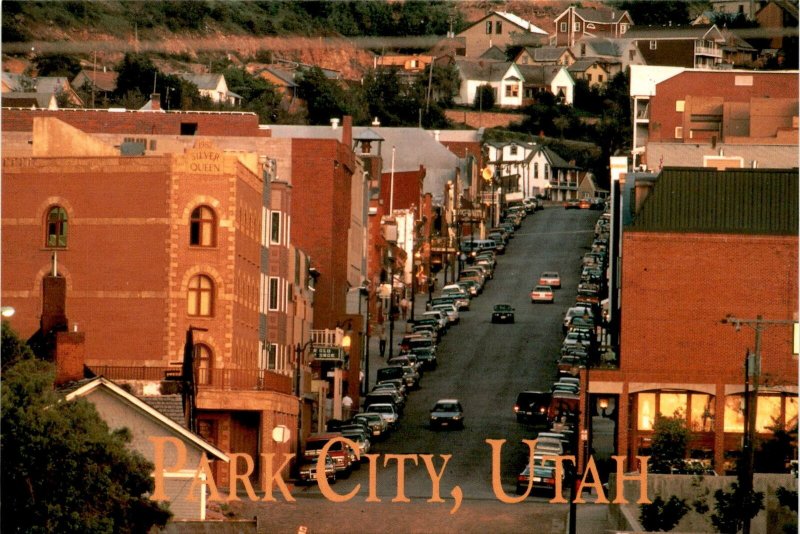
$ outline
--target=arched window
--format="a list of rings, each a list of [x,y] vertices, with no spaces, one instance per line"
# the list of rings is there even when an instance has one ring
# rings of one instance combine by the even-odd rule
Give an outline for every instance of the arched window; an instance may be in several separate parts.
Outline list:
[[[195,354],[197,369],[197,383],[201,385],[212,384],[213,355],[211,348],[204,344],[195,344]]]
[[[213,315],[214,307],[214,285],[212,279],[205,275],[196,275],[189,280],[188,289],[188,315],[193,316],[209,317]]]
[[[67,213],[61,206],[54,206],[48,211],[46,225],[46,247],[67,247]]]
[[[194,246],[213,247],[216,243],[216,217],[214,211],[207,206],[199,206],[192,211],[190,225],[190,245]]]

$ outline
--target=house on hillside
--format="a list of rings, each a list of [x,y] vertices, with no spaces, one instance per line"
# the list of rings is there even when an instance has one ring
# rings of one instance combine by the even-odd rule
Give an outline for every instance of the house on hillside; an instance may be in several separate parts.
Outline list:
[[[104,68],[102,71],[96,71],[83,69],[74,77],[70,83],[75,92],[82,90],[92,96],[93,100],[86,103],[91,107],[95,107],[96,104],[102,102],[108,102],[111,98],[112,93],[116,90],[118,73]]]
[[[579,8],[572,5],[554,19],[556,32],[551,38],[551,43],[557,46],[567,46],[571,47],[579,40],[584,37],[601,37],[618,38],[624,36],[630,27],[634,24],[628,12],[624,10],[617,10],[608,8],[596,9]]]
[[[554,47],[548,46],[546,47],[526,47],[521,50],[514,59],[514,63],[521,65],[557,65],[568,66],[575,62],[576,58],[569,48],[565,47]]]
[[[758,22],[760,28],[767,30],[769,36],[765,39],[753,39],[749,41],[757,48],[769,48],[783,51],[787,53],[793,53],[796,62],[798,47],[798,7],[797,3],[784,0],[774,0],[769,2],[755,13],[755,18]],[[797,68],[795,63],[792,67]]]
[[[548,41],[548,33],[540,28],[512,13],[499,11],[492,11],[455,36],[464,38],[466,46],[465,54],[466,58],[477,58],[493,45],[504,49],[509,46],[532,46],[544,44]]]
[[[696,26],[647,28],[636,27],[628,31],[624,38],[632,40],[647,65],[664,66],[671,66],[706,69],[716,68],[722,63],[723,53],[722,47],[725,43],[725,38],[718,28],[713,25],[709,27]]]
[[[209,98],[212,102],[235,106],[240,106],[242,98],[240,95],[229,91],[227,84],[223,75],[210,73],[206,74],[182,73],[175,74],[184,80],[196,85],[201,96]]]
[[[455,103],[463,105],[472,105],[475,101],[479,86],[489,85],[494,92],[496,106],[507,108],[519,108],[522,104],[523,77],[518,67],[514,63],[483,60],[474,60],[465,59],[456,61],[456,65],[461,81],[458,95],[454,99]]]
[[[522,105],[526,106],[535,103],[539,95],[544,92],[554,95],[559,102],[568,105],[572,105],[574,100],[574,81],[565,67],[558,66],[517,65],[523,77],[523,98]]]
[[[531,175],[531,182],[538,184],[544,182],[543,191],[539,191],[535,194],[543,194],[548,200],[563,201],[577,198],[579,184],[583,171],[572,162],[568,162],[547,146],[537,145],[530,159]]]
[[[622,38],[590,37],[584,37],[576,42],[570,49],[576,59],[592,59],[596,61],[606,69],[611,77],[633,65],[640,65],[645,63],[644,59],[633,42],[628,39]]]
[[[566,69],[574,80],[586,80],[590,87],[598,87],[608,82],[611,76],[608,70],[596,60],[590,59],[582,59],[577,61]]]

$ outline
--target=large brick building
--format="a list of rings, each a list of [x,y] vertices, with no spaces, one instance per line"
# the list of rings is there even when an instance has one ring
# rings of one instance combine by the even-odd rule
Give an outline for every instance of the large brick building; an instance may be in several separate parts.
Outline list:
[[[258,462],[260,452],[288,452],[295,444],[275,444],[270,435],[276,424],[298,429],[298,403],[293,378],[297,368],[295,346],[309,337],[312,318],[307,256],[289,242],[291,184],[278,179],[277,167],[265,157],[268,136],[257,127],[254,115],[232,114],[228,130],[215,129],[227,114],[178,114],[177,119],[191,115],[197,131],[228,133],[226,137],[180,134],[180,121],[169,114],[97,111],[43,113],[3,109],[3,303],[18,310],[11,323],[22,336],[32,336],[39,328],[43,279],[56,255],[59,274],[66,279],[67,306],[73,327],[84,333],[86,364],[92,371],[119,380],[135,380],[139,394],[155,394],[166,373],[180,370],[187,330],[192,326],[198,368],[198,430],[223,450],[249,453]],[[58,117],[98,130],[119,133],[88,134],[61,121]],[[311,406],[304,403],[303,432],[311,430]],[[119,155],[132,143],[146,152],[136,157]],[[308,372],[303,374],[302,391],[311,393]],[[264,478],[257,462],[254,478]],[[234,146],[223,151],[218,143]]]
[[[665,168],[655,181],[636,182],[636,202],[623,201],[633,220],[622,231],[620,352],[617,369],[590,369],[588,381],[592,435],[614,428],[616,453],[630,457],[648,452],[655,417],[681,414],[691,432],[690,453],[711,460],[718,474],[730,469],[743,435],[743,404],[745,352],[754,349],[754,331],[744,326],[740,331],[722,322],[727,316],[788,322],[797,320],[798,292],[798,170],[717,170],[692,168]],[[791,324],[776,324],[763,330],[760,349],[762,359],[757,416],[758,437],[768,437],[776,425],[787,428],[797,425],[797,355],[793,349]],[[612,445],[599,439],[592,442],[595,451]]]

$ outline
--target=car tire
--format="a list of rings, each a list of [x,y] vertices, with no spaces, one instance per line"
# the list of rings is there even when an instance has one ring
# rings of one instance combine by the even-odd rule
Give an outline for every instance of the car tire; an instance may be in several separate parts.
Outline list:
[[[522,486],[518,485],[516,487],[515,493],[518,495],[522,495],[526,492],[524,491],[528,488],[523,488]]]
[[[335,484],[336,482],[336,478],[335,473],[333,476],[328,479],[329,484]]]

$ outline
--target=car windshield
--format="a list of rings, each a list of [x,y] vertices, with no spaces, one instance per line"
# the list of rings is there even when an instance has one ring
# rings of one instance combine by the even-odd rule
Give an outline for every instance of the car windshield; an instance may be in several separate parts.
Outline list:
[[[458,405],[454,403],[437,403],[435,407],[434,406],[434,411],[451,412],[458,411]]]
[[[547,278],[554,278],[558,277],[558,273],[550,272],[544,272],[546,273],[542,273],[542,277]]]
[[[511,309],[512,309],[510,305],[503,304],[499,304],[494,307],[494,310],[503,312],[506,311],[511,311]]]
[[[551,290],[552,289],[548,286],[536,286],[534,290],[534,291],[541,292],[550,292]]]

